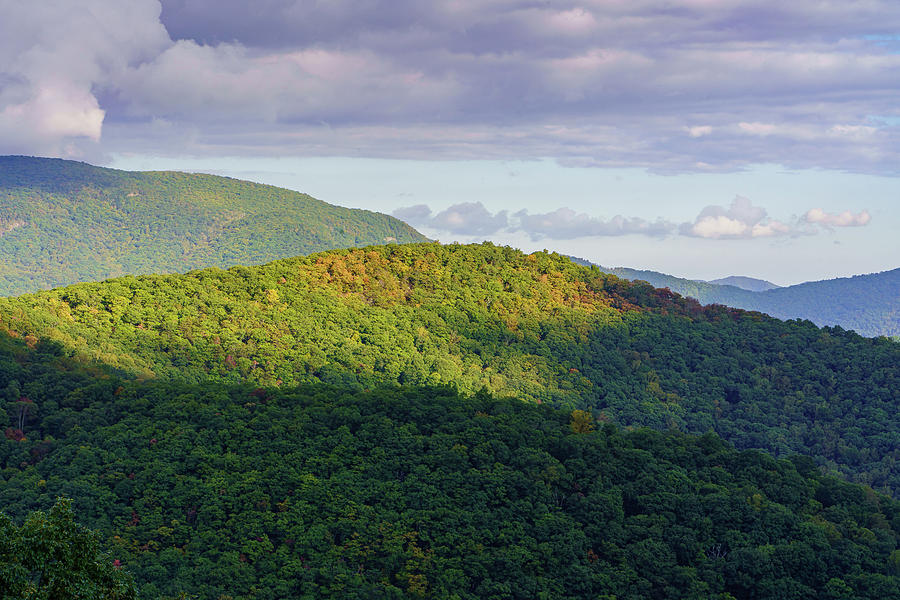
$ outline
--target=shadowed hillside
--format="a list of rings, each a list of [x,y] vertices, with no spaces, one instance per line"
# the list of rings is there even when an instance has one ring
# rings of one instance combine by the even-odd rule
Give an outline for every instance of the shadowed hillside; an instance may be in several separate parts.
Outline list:
[[[806,456],[781,461],[759,452],[737,452],[711,433],[696,438],[675,432],[629,431],[595,421],[589,413],[534,405],[481,393],[468,398],[447,387],[383,387],[367,390],[320,385],[276,389],[244,384],[127,381],[99,365],[87,369],[60,344],[0,336],[0,388],[6,396],[7,419],[24,429],[8,428],[0,441],[0,508],[18,522],[35,509],[49,509],[59,496],[73,497],[76,517],[101,535],[110,561],[133,574],[143,599],[182,597],[279,600],[283,598],[624,598],[810,599],[815,598],[883,599],[900,597],[900,504],[867,488],[824,476]],[[10,564],[20,564],[15,527],[0,514],[0,586]],[[21,548],[36,541],[25,526]],[[28,581],[28,573],[15,573],[14,581]]]

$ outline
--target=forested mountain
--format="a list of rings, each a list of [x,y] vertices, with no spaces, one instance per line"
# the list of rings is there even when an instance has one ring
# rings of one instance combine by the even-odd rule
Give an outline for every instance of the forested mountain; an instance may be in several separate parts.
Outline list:
[[[807,319],[820,326],[838,326],[855,331],[866,336],[900,337],[900,268],[879,273],[811,282],[759,291],[753,291],[730,285],[684,279],[653,271],[618,268],[598,267],[604,271],[632,281],[645,281],[658,288],[667,288],[681,295],[693,298],[704,304],[719,304],[766,313],[780,319]],[[586,260],[573,258],[578,264],[591,264]]]
[[[23,420],[25,431],[9,431],[0,444],[0,505],[13,519],[0,519],[0,584],[44,544],[27,522],[17,534],[15,524],[36,508],[48,509],[59,495],[74,498],[75,515],[102,536],[111,554],[95,567],[102,575],[123,567],[133,574],[142,598],[254,599],[311,598],[456,598],[460,599],[555,598],[703,598],[749,600],[900,599],[900,503],[866,488],[823,475],[807,457],[778,460],[757,451],[736,452],[712,433],[693,438],[674,431],[627,430],[594,421],[589,414],[478,394],[465,398],[449,387],[385,387],[369,390],[321,385],[273,388],[242,384],[125,381],[100,363],[86,368],[57,342],[0,337],[0,377],[4,380],[10,418]]]
[[[755,292],[764,291],[778,288],[779,286],[768,281],[760,279],[742,276],[731,276],[708,281],[718,285],[728,285]]]
[[[334,206],[297,192],[223,177],[172,172],[126,172],[58,159],[0,156],[0,295],[13,295],[81,281],[93,281],[126,274],[186,271],[202,267],[265,263],[271,260],[334,248],[425,241],[424,237],[403,222],[382,214]]]
[[[333,251],[251,267],[115,279],[0,300],[0,389],[6,433],[0,441],[0,508],[12,518],[0,520],[13,545],[0,540],[0,578],[22,574],[17,527],[35,509],[49,509],[59,496],[71,497],[79,520],[100,534],[110,554],[97,573],[123,568],[133,574],[141,598],[537,598],[900,599],[900,503],[880,491],[897,495],[900,344],[697,302],[571,263],[565,256],[483,246],[416,244]],[[826,469],[877,488],[844,482]]]
[[[780,321],[758,314],[717,306],[707,307],[645,284],[630,283],[554,254],[525,254],[508,248],[426,244],[343,250],[278,261],[260,267],[204,270],[182,275],[128,277],[0,300],[0,329],[33,345],[44,339],[57,342],[83,362],[107,365],[125,376],[196,383],[211,380],[272,386],[323,383],[359,389],[382,385],[452,385],[467,395],[480,390],[592,413],[620,424],[701,433],[714,431],[741,449],[759,448],[781,456],[802,452],[853,480],[893,494],[900,492],[900,410],[900,345],[884,339],[868,339],[840,329],[820,329],[809,323]]]

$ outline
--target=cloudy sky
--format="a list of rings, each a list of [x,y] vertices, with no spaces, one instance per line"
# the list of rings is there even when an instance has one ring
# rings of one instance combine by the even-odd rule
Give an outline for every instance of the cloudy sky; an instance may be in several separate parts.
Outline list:
[[[0,0],[0,153],[66,157],[131,169],[172,168],[220,173],[297,188],[334,203],[394,213],[441,241],[490,239],[528,249],[548,248],[582,256],[604,264],[651,268],[702,279],[741,273],[786,283],[900,267],[900,4],[893,0],[602,0],[581,2],[505,0],[258,0],[251,2],[228,0]]]

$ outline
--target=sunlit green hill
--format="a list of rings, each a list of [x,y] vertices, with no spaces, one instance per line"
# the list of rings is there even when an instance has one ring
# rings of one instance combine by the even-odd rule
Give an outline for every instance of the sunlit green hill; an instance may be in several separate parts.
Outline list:
[[[900,491],[900,410],[900,345],[884,339],[870,339],[838,329],[820,329],[807,322],[787,322],[722,306],[704,307],[666,291],[625,281],[554,254],[528,254],[487,244],[473,246],[410,244],[335,251],[228,270],[208,269],[181,275],[128,277],[0,300],[0,330],[32,344],[53,340],[83,363],[108,366],[129,377],[190,382],[218,381],[275,386],[322,383],[357,389],[386,385],[451,385],[464,393],[486,392],[572,409],[582,409],[621,424],[700,433],[714,431],[741,449],[759,448],[781,456],[799,453],[814,456],[819,464],[883,491]]]
[[[281,258],[334,248],[425,241],[424,237],[404,223],[386,215],[334,206],[297,192],[218,176],[169,172],[125,172],[66,160],[5,156],[0,158],[0,295],[13,295],[81,281],[93,281],[126,274],[180,272],[203,267],[258,264]]]

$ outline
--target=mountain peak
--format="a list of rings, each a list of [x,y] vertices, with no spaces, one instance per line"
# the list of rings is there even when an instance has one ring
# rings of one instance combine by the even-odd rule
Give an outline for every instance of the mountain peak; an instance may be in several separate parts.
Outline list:
[[[204,267],[260,264],[281,258],[344,247],[428,241],[420,233],[402,221],[381,213],[335,206],[296,191],[221,176],[175,172],[132,172],[99,167],[76,161],[4,155],[0,159],[0,295],[11,295],[83,281],[97,280],[128,274],[181,272]]]
[[[728,285],[740,288],[748,291],[757,292],[765,291],[782,287],[765,280],[743,276],[728,276],[730,277],[721,278],[713,280],[709,280],[708,283],[720,285]]]

